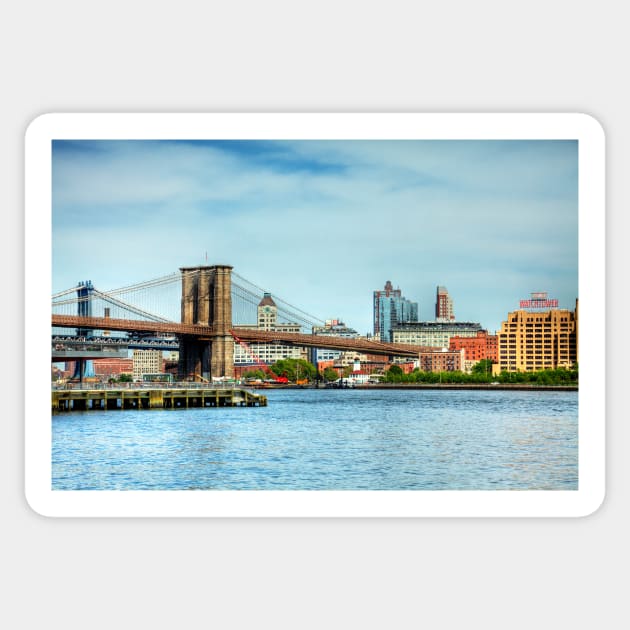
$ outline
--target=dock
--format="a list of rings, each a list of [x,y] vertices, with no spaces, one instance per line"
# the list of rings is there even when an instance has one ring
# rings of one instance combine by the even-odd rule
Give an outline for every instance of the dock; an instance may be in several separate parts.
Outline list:
[[[90,389],[61,389],[52,391],[52,410],[60,412],[69,411],[138,409],[179,409],[211,407],[242,407],[267,406],[267,396],[237,388],[192,388],[168,387],[170,388]]]

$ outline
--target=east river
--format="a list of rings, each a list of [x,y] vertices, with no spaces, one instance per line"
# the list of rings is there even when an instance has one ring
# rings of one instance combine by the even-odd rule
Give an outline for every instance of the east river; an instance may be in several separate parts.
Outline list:
[[[75,411],[52,415],[52,486],[54,490],[455,490],[507,490],[511,489],[578,490],[578,393],[574,391],[496,391],[279,389],[264,391],[270,401],[268,407],[206,408],[151,410]]]

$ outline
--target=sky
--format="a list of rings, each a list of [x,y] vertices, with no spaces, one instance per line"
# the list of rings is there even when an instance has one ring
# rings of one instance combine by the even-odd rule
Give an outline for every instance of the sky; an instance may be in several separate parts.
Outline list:
[[[52,151],[52,183],[53,293],[67,289],[86,279],[103,292],[170,274],[185,266],[228,263],[243,278],[319,319],[340,319],[363,334],[373,331],[372,295],[389,280],[406,298],[418,302],[420,321],[434,320],[437,285],[445,286],[453,299],[456,320],[477,322],[493,333],[522,300],[541,290],[558,299],[560,308],[574,309],[578,292],[578,141],[462,140],[308,140],[270,141],[54,140]]]

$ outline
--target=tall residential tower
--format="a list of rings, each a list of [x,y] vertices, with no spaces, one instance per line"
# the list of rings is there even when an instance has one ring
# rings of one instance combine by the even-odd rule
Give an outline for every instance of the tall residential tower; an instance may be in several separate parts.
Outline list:
[[[400,288],[393,289],[392,283],[388,280],[385,285],[383,290],[374,291],[373,298],[374,334],[380,334],[380,341],[391,342],[392,338],[392,328],[398,324],[404,322],[418,321],[418,303],[410,301],[403,297]]]
[[[435,311],[436,321],[449,322],[455,320],[455,317],[453,307],[453,300],[449,295],[445,286],[438,286],[436,296],[436,307]]]

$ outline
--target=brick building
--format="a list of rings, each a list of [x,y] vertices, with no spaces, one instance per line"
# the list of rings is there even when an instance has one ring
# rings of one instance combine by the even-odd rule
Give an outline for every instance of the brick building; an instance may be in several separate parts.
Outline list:
[[[438,286],[436,293],[436,300],[435,315],[436,321],[454,321],[455,319],[453,304],[453,300],[448,293],[446,287]]]
[[[112,377],[117,377],[122,373],[133,374],[133,359],[129,358],[125,359],[111,359],[94,359],[93,362],[94,372],[96,376],[107,378]]]
[[[465,350],[465,361],[476,363],[483,359],[490,359],[494,363],[498,362],[498,337],[495,335],[489,335],[486,330],[478,331],[475,337],[470,337],[452,336],[449,340],[449,351]]]
[[[445,350],[441,351],[423,352],[419,353],[419,370],[425,372],[437,372],[460,371],[463,369],[464,361],[464,349],[453,351]]]

